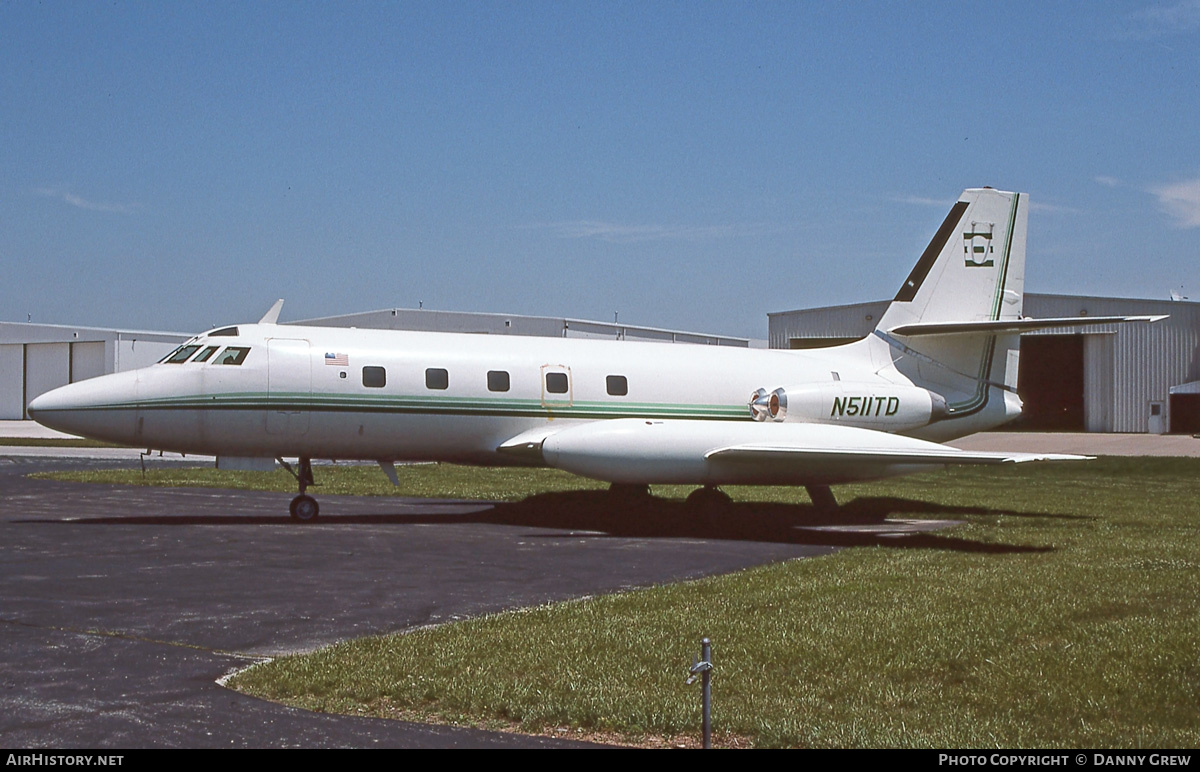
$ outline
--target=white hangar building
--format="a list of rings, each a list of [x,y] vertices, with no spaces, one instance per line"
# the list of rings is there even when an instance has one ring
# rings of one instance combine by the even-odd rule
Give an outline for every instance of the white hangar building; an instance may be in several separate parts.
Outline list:
[[[17,420],[27,418],[25,410],[31,400],[42,393],[66,384],[104,374],[138,368],[152,364],[178,346],[189,334],[23,323],[0,322],[0,420]]]
[[[1024,314],[1031,317],[1076,317],[1122,315],[1169,315],[1167,319],[1149,324],[1140,323],[1032,332],[1022,336],[1018,391],[1024,402],[1024,414],[1010,428],[1040,431],[1200,433],[1200,303],[1025,293]],[[770,348],[816,348],[853,341],[869,335],[890,301],[866,303],[768,314]]]

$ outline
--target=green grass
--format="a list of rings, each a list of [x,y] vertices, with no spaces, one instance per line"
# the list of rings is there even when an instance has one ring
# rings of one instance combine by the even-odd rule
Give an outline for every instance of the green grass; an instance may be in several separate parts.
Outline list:
[[[714,725],[720,743],[762,746],[973,747],[1196,747],[1200,733],[1200,459],[1105,459],[1092,462],[958,470],[836,489],[850,519],[949,517],[966,522],[953,530],[902,538],[845,537],[852,546],[829,557],[791,561],[715,578],[515,611],[433,628],[344,643],[309,655],[276,659],[238,674],[229,685],[252,694],[318,711],[411,718],[539,732],[563,731],[648,745],[657,738],[697,737],[699,688],[682,683],[703,635],[714,640]],[[404,494],[448,483],[450,496],[520,499],[520,479],[528,490],[555,491],[588,483],[541,470],[466,470],[450,467],[410,467]],[[790,488],[731,489],[737,501],[795,502],[770,506],[738,505],[716,536],[778,538],[783,532],[827,544],[839,537],[778,526],[781,518],[802,524],[810,515],[805,493]],[[382,475],[377,470],[348,468],[345,473]],[[531,501],[562,502],[552,492]],[[759,528],[769,513],[777,527]]]
[[[400,487],[394,487],[376,465],[342,464],[313,466],[317,486],[309,490],[316,497],[331,495],[368,495],[482,499],[508,501],[518,501],[532,494],[607,488],[605,484],[588,480],[556,470],[467,467],[449,464],[398,465],[396,469]],[[239,490],[257,490],[296,493],[297,482],[287,471],[280,469],[270,472],[245,472],[223,471],[212,468],[188,468],[178,467],[155,469],[151,459],[145,474],[138,470],[93,470],[41,473],[35,477],[92,483],[160,487],[218,487]]]

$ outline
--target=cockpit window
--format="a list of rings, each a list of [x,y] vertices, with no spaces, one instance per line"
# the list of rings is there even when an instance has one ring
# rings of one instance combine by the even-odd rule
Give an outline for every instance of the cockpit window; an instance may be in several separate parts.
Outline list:
[[[238,327],[234,326],[235,327],[228,327],[215,330],[208,333],[208,337],[225,336],[235,337],[239,335]]]
[[[207,346],[201,353],[197,355],[193,361],[195,363],[205,362],[218,350],[219,346]]]
[[[213,362],[217,365],[241,365],[244,361],[250,349],[247,347],[227,347]]]
[[[184,345],[178,349],[163,361],[169,364],[178,364],[186,361],[201,347],[198,345]]]

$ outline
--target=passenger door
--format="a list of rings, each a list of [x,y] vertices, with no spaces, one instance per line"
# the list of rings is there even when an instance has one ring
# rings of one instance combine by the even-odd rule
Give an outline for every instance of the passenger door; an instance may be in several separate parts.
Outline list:
[[[297,436],[307,433],[310,419],[310,404],[312,389],[312,369],[310,345],[306,339],[290,339],[276,338],[268,340],[268,361],[267,430],[269,434]]]

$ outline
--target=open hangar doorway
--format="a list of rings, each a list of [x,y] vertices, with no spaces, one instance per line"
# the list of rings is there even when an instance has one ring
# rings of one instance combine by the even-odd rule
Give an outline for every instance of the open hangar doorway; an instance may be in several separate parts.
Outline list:
[[[1019,364],[1018,392],[1023,404],[1022,415],[1003,429],[1021,431],[1033,431],[1082,432],[1086,430],[1084,402],[1084,336],[1076,334],[1050,335],[1022,335]]]
[[[1021,417],[1000,430],[1050,432],[1114,432],[1114,360],[1114,335],[1110,333],[1030,334],[1022,336],[1018,382],[1018,393],[1024,403]]]
[[[1200,381],[1195,381],[1170,388],[1169,397],[1169,434],[1187,434],[1200,435]]]

